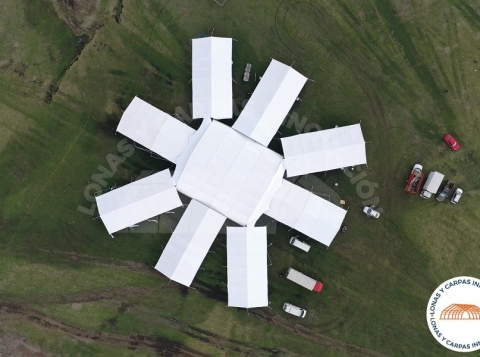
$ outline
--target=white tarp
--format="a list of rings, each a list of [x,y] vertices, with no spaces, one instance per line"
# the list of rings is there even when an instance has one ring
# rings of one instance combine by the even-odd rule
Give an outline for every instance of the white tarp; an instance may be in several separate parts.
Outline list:
[[[151,105],[137,97],[135,97],[124,112],[117,128],[117,131],[150,150],[176,164],[177,157],[185,150],[189,139],[196,131],[178,120]]]
[[[194,278],[213,242],[225,221],[226,217],[207,207],[197,201],[192,200],[180,220],[162,254],[154,268],[172,280],[186,286],[190,286]]]
[[[232,104],[232,38],[207,37],[207,38],[192,39],[192,84],[193,106],[193,118],[203,118],[206,116],[217,119],[223,119],[232,118],[233,113]]]
[[[340,229],[347,211],[312,193],[304,189],[285,180],[283,180],[282,188],[277,191],[270,204],[270,209],[265,214],[286,225],[293,228],[302,233],[327,246],[329,246]]]
[[[267,262],[267,246],[266,227],[227,227],[227,244],[228,306],[247,308],[251,308],[268,306],[268,285]]]
[[[363,164],[366,164],[366,154],[365,143],[361,129],[360,124],[347,126],[292,136],[281,139],[283,149],[285,158],[285,164],[288,177],[298,176],[310,173],[326,171],[335,169]]]
[[[108,231],[111,234],[118,231],[153,217],[182,205],[182,203],[172,182],[169,169],[160,172],[108,192],[96,197],[97,204],[100,216]]]
[[[283,158],[278,154],[237,132],[231,128],[217,121],[213,121],[208,127],[187,161],[177,182],[177,190],[224,215],[242,226],[255,222],[263,212],[258,212],[257,207],[260,205],[268,207],[269,202],[275,191],[271,181],[283,174],[283,169],[278,173],[279,168],[282,164]]]
[[[297,98],[307,79],[302,75],[292,68],[273,59],[241,114],[233,126],[233,128],[265,146],[267,146],[272,139]]]

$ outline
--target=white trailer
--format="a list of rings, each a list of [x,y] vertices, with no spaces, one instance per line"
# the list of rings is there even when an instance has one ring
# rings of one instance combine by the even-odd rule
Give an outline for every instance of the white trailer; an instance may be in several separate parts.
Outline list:
[[[293,315],[304,318],[307,312],[305,309],[304,309],[288,303],[284,303],[283,308],[284,311]]]
[[[438,172],[434,171],[435,172],[430,172],[425,183],[421,192],[420,197],[427,199],[436,194],[444,178],[444,175]]]
[[[321,291],[323,287],[322,283],[315,280],[292,268],[289,268],[288,272],[287,273],[286,278],[304,287],[309,290],[317,292]]]

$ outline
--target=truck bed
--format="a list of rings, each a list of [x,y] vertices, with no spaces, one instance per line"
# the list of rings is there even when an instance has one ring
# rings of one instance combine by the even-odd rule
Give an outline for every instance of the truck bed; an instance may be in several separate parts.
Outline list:
[[[422,180],[423,182],[424,175],[421,170],[417,169],[413,169],[408,179],[406,184],[405,191],[411,193],[415,194],[418,193],[421,186]]]

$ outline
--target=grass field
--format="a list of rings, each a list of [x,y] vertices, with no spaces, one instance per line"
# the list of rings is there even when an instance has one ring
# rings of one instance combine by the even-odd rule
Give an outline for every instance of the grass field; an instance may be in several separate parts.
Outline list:
[[[144,356],[167,355],[192,356],[372,356],[454,356],[432,338],[425,320],[425,308],[431,293],[443,281],[459,275],[480,276],[479,257],[480,211],[475,203],[480,195],[479,125],[480,101],[480,5],[476,1],[436,0],[304,1],[227,1],[223,7],[206,0],[83,0],[8,0],[0,3],[0,215],[0,343],[18,354],[17,340],[47,356]],[[345,173],[338,170],[316,175],[348,202],[347,233],[338,235],[328,250],[315,242],[307,255],[287,243],[292,232],[279,223],[275,234],[269,235],[269,296],[272,308],[246,310],[227,308],[225,236],[219,235],[190,289],[177,285],[152,269],[169,237],[168,233],[118,234],[111,240],[101,221],[86,213],[93,203],[86,198],[96,189],[91,177],[103,166],[114,172],[100,188],[126,184],[146,170],[163,170],[170,165],[136,149],[126,155],[119,145],[123,137],[114,133],[122,111],[136,94],[166,112],[188,115],[191,96],[190,77],[191,39],[213,31],[216,36],[235,37],[233,50],[234,98],[239,109],[255,87],[255,82],[242,83],[244,64],[249,61],[257,77],[266,70],[271,57],[288,64],[310,78],[292,112],[307,123],[318,123],[323,129],[361,122],[367,143],[368,167]],[[414,163],[421,163],[426,171],[439,170],[465,190],[464,196],[457,206],[404,193],[404,183]],[[285,280],[281,275],[290,265],[322,281],[325,287],[320,295],[312,293]],[[305,320],[287,316],[280,308],[286,300],[309,310]],[[383,212],[379,220],[368,219],[361,211],[363,202],[375,199]],[[441,140],[447,130],[460,141],[461,149],[452,153]],[[295,135],[297,127],[288,124],[279,128],[283,136]],[[280,150],[277,140],[271,148]]]

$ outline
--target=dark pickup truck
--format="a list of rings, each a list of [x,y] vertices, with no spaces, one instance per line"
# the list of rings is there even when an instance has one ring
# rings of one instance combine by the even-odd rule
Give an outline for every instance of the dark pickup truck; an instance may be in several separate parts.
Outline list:
[[[439,201],[444,201],[445,199],[454,187],[454,183],[451,181],[446,180],[442,185],[436,195],[436,199]]]

